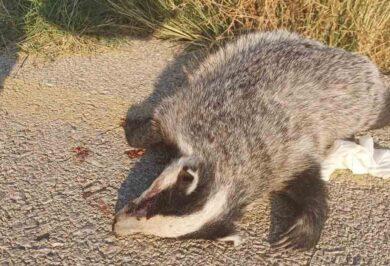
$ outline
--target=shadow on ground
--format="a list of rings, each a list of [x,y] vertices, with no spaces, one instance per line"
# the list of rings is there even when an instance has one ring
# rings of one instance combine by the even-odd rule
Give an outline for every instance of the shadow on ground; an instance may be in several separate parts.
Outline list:
[[[133,147],[143,147],[145,143],[150,129],[150,122],[153,111],[165,97],[169,97],[186,85],[188,81],[186,70],[195,68],[199,61],[200,53],[188,53],[184,51],[179,55],[164,69],[155,82],[153,93],[145,100],[138,104],[130,106],[127,112],[125,134],[129,144]],[[121,208],[128,202],[139,196],[152,182],[161,172],[164,168],[175,155],[174,152],[164,145],[155,145],[151,148],[148,148],[145,154],[134,166],[130,171],[127,178],[122,184],[118,192],[118,200],[115,210],[117,211]]]
[[[150,186],[153,181],[162,171],[166,165],[167,165],[174,155],[165,147],[161,146],[157,146],[146,151],[144,156],[137,162],[129,172],[128,176],[122,184],[118,191],[118,197],[117,202],[115,208],[115,212],[119,211],[122,208],[129,202],[136,198],[144,191]]]
[[[11,71],[16,63],[18,59],[18,49],[12,45],[13,46],[12,48],[10,44],[9,48],[0,55],[0,94],[3,90],[5,80],[9,75]]]

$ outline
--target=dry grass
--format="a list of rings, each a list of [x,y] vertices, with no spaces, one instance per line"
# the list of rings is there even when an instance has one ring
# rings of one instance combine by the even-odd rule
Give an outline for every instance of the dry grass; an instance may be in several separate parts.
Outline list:
[[[262,0],[258,1],[236,0],[107,0],[118,13],[138,23],[143,27],[154,31],[156,35],[162,38],[173,39],[187,42],[194,46],[211,47],[217,46],[221,43],[232,38],[236,35],[249,30],[270,30],[282,28],[298,32],[309,37],[326,43],[331,46],[339,47],[367,55],[384,69],[390,70],[390,0]]]
[[[213,48],[243,32],[254,30],[270,30],[284,28],[323,42],[331,46],[339,47],[367,55],[381,67],[386,70],[390,70],[390,0],[384,0],[60,0],[0,0],[0,46],[5,47],[11,43],[17,43],[19,48],[28,52],[49,53],[56,54],[63,51],[94,50],[101,46],[110,46],[117,37],[132,33],[153,34],[161,38],[183,41],[193,48]]]
[[[0,0],[0,49],[19,50],[30,53],[37,53],[52,57],[69,53],[83,53],[93,51],[98,51],[115,46],[120,42],[116,41],[120,38],[118,34],[123,26],[119,26],[120,20],[115,21],[113,14],[105,1],[95,0]]]

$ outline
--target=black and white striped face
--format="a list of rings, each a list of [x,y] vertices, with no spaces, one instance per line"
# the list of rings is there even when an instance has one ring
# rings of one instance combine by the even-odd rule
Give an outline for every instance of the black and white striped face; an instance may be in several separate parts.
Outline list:
[[[227,188],[216,188],[212,174],[208,173],[201,161],[193,157],[183,157],[176,161],[166,168],[163,172],[142,195],[120,211],[116,215],[113,227],[114,232],[118,235],[127,235],[137,233],[142,233],[164,237],[187,238],[197,238],[216,239],[225,238],[231,235],[233,231],[233,223],[225,219],[229,213],[228,198],[229,192]]]

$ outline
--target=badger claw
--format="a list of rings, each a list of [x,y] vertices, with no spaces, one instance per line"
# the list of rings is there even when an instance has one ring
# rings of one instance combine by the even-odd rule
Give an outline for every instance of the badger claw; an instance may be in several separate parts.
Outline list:
[[[305,221],[307,217],[303,216],[298,219],[293,225],[280,235],[279,239],[272,243],[271,242],[271,247],[276,250],[284,249],[287,250],[306,250],[310,249],[315,246],[318,241],[320,237],[321,229],[322,225],[316,225],[312,223],[306,223]]]

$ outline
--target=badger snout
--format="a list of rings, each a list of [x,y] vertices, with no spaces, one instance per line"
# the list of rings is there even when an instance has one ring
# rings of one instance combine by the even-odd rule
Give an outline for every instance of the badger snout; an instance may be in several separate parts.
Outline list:
[[[133,203],[131,202],[123,208],[116,214],[113,222],[112,229],[115,235],[120,236],[126,235],[133,234],[138,232],[140,216],[139,217],[140,213],[136,213],[135,211],[137,206]]]
[[[139,232],[143,232],[142,228],[144,227],[143,223],[151,217],[153,212],[155,202],[155,198],[148,198],[138,202],[138,204],[134,202],[130,202],[118,212],[115,216],[114,221],[112,227],[113,232],[117,235],[126,235],[133,234]]]

